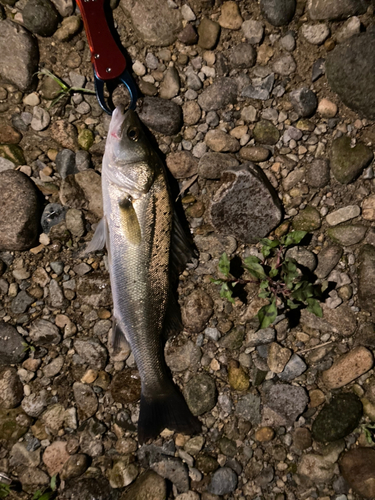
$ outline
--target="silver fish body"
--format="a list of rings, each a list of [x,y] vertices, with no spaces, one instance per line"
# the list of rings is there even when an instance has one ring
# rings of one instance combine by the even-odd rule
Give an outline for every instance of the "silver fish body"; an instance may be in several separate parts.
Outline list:
[[[182,396],[174,385],[165,363],[163,351],[163,339],[170,315],[175,316],[175,302],[171,286],[173,259],[171,252],[174,231],[180,234],[180,255],[185,252],[189,259],[189,251],[184,244],[172,204],[163,164],[149,143],[135,112],[129,110],[124,116],[118,107],[113,114],[108,135],[102,170],[102,182],[104,217],[88,251],[96,250],[106,241],[114,307],[115,335],[124,334],[130,344],[141,377],[142,391],[138,433],[141,442],[154,437],[166,427],[181,432],[191,433],[200,430],[200,423],[190,412]]]

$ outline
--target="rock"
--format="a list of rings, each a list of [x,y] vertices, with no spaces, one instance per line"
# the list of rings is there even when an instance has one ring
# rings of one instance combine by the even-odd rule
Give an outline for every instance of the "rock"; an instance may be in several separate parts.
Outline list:
[[[24,26],[30,31],[35,34],[46,37],[52,36],[58,27],[59,19],[58,13],[52,3],[48,0],[28,0],[22,12]]]
[[[244,35],[250,44],[256,44],[260,43],[263,38],[264,32],[264,28],[263,24],[259,21],[250,19],[243,22],[241,27]]]
[[[311,434],[308,428],[300,427],[294,431],[293,436],[293,446],[299,450],[302,451],[308,448],[312,445],[312,441]]]
[[[87,455],[83,454],[76,454],[69,456],[60,472],[60,476],[62,480],[67,481],[80,476],[86,471],[89,465],[89,459]]]
[[[191,332],[198,333],[202,331],[213,313],[213,301],[211,297],[202,290],[195,290],[187,297],[182,308],[182,321],[185,327]]]
[[[178,72],[175,67],[169,67],[165,73],[164,78],[160,85],[159,96],[164,99],[171,99],[177,95],[178,95],[180,87],[180,80]]]
[[[255,146],[251,147],[243,147],[239,152],[240,157],[246,161],[252,161],[256,163],[265,161],[269,158],[270,154],[269,150],[260,146]]]
[[[57,281],[54,279],[52,279],[49,284],[49,302],[51,307],[59,309],[63,308],[66,303],[62,290],[59,285]]]
[[[198,41],[198,35],[196,30],[192,24],[188,23],[183,30],[179,33],[178,37],[179,41],[186,45],[195,45]]]
[[[36,418],[39,417],[44,410],[47,405],[47,396],[46,391],[42,391],[38,393],[34,393],[24,397],[21,404],[23,409],[28,416]]]
[[[202,355],[199,347],[190,340],[180,346],[174,347],[170,347],[165,354],[165,359],[168,366],[172,372],[180,372],[189,369],[193,371],[196,370]]]
[[[176,500],[200,500],[200,497],[198,493],[191,491],[187,491],[189,492],[183,493],[181,494],[176,497]]]
[[[60,196],[61,203],[75,209],[86,209],[93,213],[96,217],[101,218],[103,215],[103,206],[101,184],[101,176],[93,170],[86,170],[73,175],[68,175],[62,182],[59,194]]]
[[[329,27],[325,24],[303,24],[301,28],[301,32],[302,34],[308,42],[314,45],[321,45],[328,37],[330,33]]]
[[[17,144],[21,141],[22,137],[22,134],[18,131],[5,122],[1,122],[0,125],[0,144]]]
[[[122,488],[127,486],[133,482],[137,478],[139,471],[137,466],[133,463],[128,464],[128,459],[122,460],[117,460],[109,474],[109,478],[110,484],[112,488]]]
[[[65,411],[64,407],[60,404],[54,404],[48,407],[37,422],[40,424],[40,427],[43,426],[43,433],[46,434],[46,428],[49,436],[50,432],[54,435],[57,435],[64,424],[65,418]]]
[[[375,297],[374,292],[375,264],[375,249],[373,245],[366,244],[361,247],[358,259],[359,266],[358,269],[358,297],[360,308],[372,314],[373,310],[374,299]]]
[[[341,473],[351,488],[365,498],[373,498],[375,495],[375,478],[374,474],[375,466],[375,450],[368,448],[360,448],[362,447],[348,450],[340,460],[340,469]]]
[[[120,5],[125,12],[131,18],[135,31],[147,45],[163,47],[173,44],[182,28],[180,10],[171,8],[165,0],[156,0],[151,4],[145,0],[121,0]]]
[[[34,492],[36,488],[43,486],[45,487],[50,484],[50,479],[47,474],[38,468],[32,467],[21,467],[19,475],[19,480],[25,490],[29,489]]]
[[[34,301],[35,299],[29,295],[28,295],[26,291],[22,290],[22,291],[18,293],[16,297],[13,300],[11,306],[12,312],[15,314],[21,314],[25,312],[28,308]]]
[[[336,41],[339,43],[343,43],[354,35],[356,35],[360,33],[361,29],[361,22],[359,18],[355,16],[354,16],[349,19],[344,24],[336,33]]]
[[[240,145],[239,141],[235,138],[219,129],[218,129],[208,131],[205,137],[205,142],[209,148],[216,152],[235,152],[240,149]]]
[[[56,8],[59,13],[61,17],[67,17],[72,15],[74,11],[73,1],[71,0],[52,0],[52,2]]]
[[[62,179],[64,179],[69,175],[77,173],[75,158],[75,153],[68,149],[63,149],[58,152],[55,160],[56,168]]]
[[[84,128],[79,132],[78,137],[78,143],[79,147],[86,151],[90,149],[94,142],[94,136],[91,130],[87,128]]]
[[[361,346],[353,349],[348,353],[338,358],[330,368],[322,373],[322,380],[328,389],[336,389],[345,386],[371,369],[373,365],[373,354],[366,348]]]
[[[54,140],[64,148],[76,151],[78,148],[78,134],[77,130],[74,125],[70,123],[65,120],[58,120],[53,122],[50,128],[50,134],[52,139]]]
[[[68,231],[74,236],[80,238],[85,232],[85,225],[83,217],[82,211],[75,209],[69,209],[66,214],[66,226]],[[87,270],[89,271],[92,269],[90,268]]]
[[[50,203],[45,206],[41,219],[41,225],[44,233],[48,234],[52,226],[59,224],[60,222],[64,221],[65,217],[66,210],[62,205],[55,203]]]
[[[107,307],[111,305],[112,301],[110,288],[110,284],[108,280],[104,280],[101,273],[92,272],[88,275],[83,276],[79,278],[77,286],[77,291],[81,299],[84,303],[96,308],[99,307]]]
[[[240,398],[236,406],[236,410],[235,411],[237,415],[245,420],[250,421],[253,426],[259,425],[261,419],[261,415],[260,408],[261,401],[259,396],[252,394],[247,394]]]
[[[198,36],[199,34],[198,44],[201,48],[210,50],[214,48],[218,41],[220,33],[220,25],[216,22],[204,17],[201,21],[198,28]]]
[[[1,251],[27,250],[37,243],[39,227],[39,220],[41,212],[40,201],[34,184],[28,176],[19,171],[9,170],[0,173],[0,231],[2,235],[0,246]]]
[[[343,393],[334,396],[330,402],[325,404],[312,425],[312,436],[316,441],[323,442],[329,442],[344,438],[357,428],[362,416],[363,412],[362,404],[358,396],[352,393]]]
[[[80,172],[88,169],[91,168],[91,160],[90,153],[84,150],[80,150],[76,152],[75,157],[75,162],[77,170]]]
[[[318,101],[315,93],[307,88],[302,88],[294,90],[290,94],[290,100],[292,104],[294,109],[299,116],[304,117],[308,117],[312,116],[315,112],[318,106]]]
[[[188,491],[189,487],[189,480],[188,469],[186,465],[181,460],[181,459],[170,456],[164,455],[159,455],[150,465],[151,469],[161,476],[170,481],[174,484],[178,491],[183,492]]]
[[[240,69],[246,69],[251,67],[255,65],[256,59],[256,51],[250,43],[245,42],[238,45],[234,47],[230,50],[229,60],[232,67]]]
[[[215,80],[213,84],[207,87],[198,97],[198,105],[205,111],[217,110],[223,108],[229,104],[233,104],[237,102],[237,95],[238,89],[236,81],[228,77],[223,77]]]
[[[331,169],[334,176],[340,183],[347,184],[351,182],[362,173],[363,169],[369,165],[373,158],[373,154],[370,148],[361,143],[357,143],[356,146],[352,147],[350,137],[343,136],[333,140],[331,151]]]
[[[61,340],[61,336],[57,327],[49,321],[41,319],[36,319],[30,326],[29,334],[34,344],[42,346],[45,345],[53,345],[58,344]]]
[[[0,439],[7,441],[7,445],[11,446],[15,444],[28,430],[29,426],[31,425],[32,421],[23,411],[20,407],[13,409],[0,409]]]
[[[321,219],[319,211],[314,207],[308,205],[305,209],[301,210],[298,215],[293,218],[292,226],[294,230],[300,230],[309,232],[313,231],[317,229],[321,226]]]
[[[210,209],[210,218],[213,225],[220,234],[231,235],[245,243],[255,243],[258,239],[266,236],[281,221],[281,210],[279,200],[268,180],[259,167],[247,162],[235,170],[225,172],[222,177],[223,183],[213,197]],[[247,214],[252,214],[251,219]]]
[[[325,98],[323,98],[319,103],[318,108],[317,110],[320,115],[325,118],[332,118],[336,116],[338,110],[337,105],[333,102]]]
[[[270,427],[262,427],[258,429],[257,430],[254,437],[256,441],[263,442],[269,442],[273,439],[275,434],[274,430]]]
[[[18,376],[15,368],[9,368],[11,367],[0,370],[0,403],[1,407],[5,409],[9,409],[17,407],[21,403],[23,396],[23,386]]]
[[[339,332],[342,336],[346,337],[350,337],[356,332],[357,326],[356,316],[350,308],[345,304],[341,305],[335,309],[331,309],[324,304],[322,304],[323,313],[324,317],[333,328],[335,332]]]
[[[293,18],[295,13],[296,7],[296,0],[261,0],[260,4],[261,12],[268,22],[274,26],[283,26],[288,24]]]
[[[280,345],[273,341],[268,347],[267,363],[271,371],[275,373],[281,373],[284,369],[291,356],[291,352],[289,348],[284,348]]]
[[[274,72],[279,74],[283,76],[288,76],[292,74],[296,69],[296,64],[294,59],[290,54],[286,54],[281,56],[273,63],[273,68]]]
[[[295,259],[299,266],[307,268],[311,271],[315,270],[317,264],[317,260],[315,254],[304,247],[297,246],[289,248],[285,254],[286,258],[290,258]]]
[[[209,486],[208,491],[216,495],[226,495],[232,493],[236,488],[238,479],[236,474],[231,468],[227,467],[223,467],[215,471],[213,475]]]
[[[10,161],[14,164],[17,165],[23,165],[26,163],[22,149],[17,145],[9,144],[5,144],[7,145],[0,145],[0,157],[1,157]]]
[[[141,383],[139,373],[135,370],[128,369],[123,371],[116,374],[113,378],[110,388],[111,395],[115,402],[126,404],[134,402],[140,400],[141,390]]]
[[[323,456],[310,453],[312,454],[304,454],[298,466],[298,473],[309,478],[309,479],[315,483],[324,483],[329,481],[333,478],[335,471],[335,464],[330,460]]]
[[[286,35],[281,38],[280,42],[282,47],[289,52],[293,52],[295,50],[296,44],[295,36],[294,32],[290,31],[289,30]]]
[[[146,498],[150,500],[165,500],[167,496],[167,491],[166,484],[166,480],[152,470],[148,470],[138,477],[134,484],[122,494],[121,500],[143,500]]]
[[[270,122],[266,120],[260,120],[255,126],[253,131],[253,135],[256,142],[263,144],[273,145],[277,143],[280,135],[278,129]]]
[[[76,381],[73,385],[74,396],[76,403],[78,411],[78,416],[80,421],[86,420],[91,417],[96,413],[98,407],[98,403],[97,398],[92,388],[85,384]]]
[[[374,33],[365,33],[354,36],[344,43],[339,45],[332,51],[328,55],[326,65],[326,71],[329,84],[333,91],[337,93],[342,101],[349,107],[366,117],[371,119],[375,119],[375,106],[372,105],[375,94],[375,84],[372,78],[372,73],[370,69],[375,63],[375,37]]]
[[[58,40],[62,42],[67,42],[71,40],[79,31],[81,27],[82,22],[80,16],[70,16],[62,20],[61,27],[56,31],[54,36]]]
[[[179,151],[170,153],[167,157],[166,163],[168,168],[176,179],[181,179],[191,177],[197,173],[198,169],[198,162],[196,158],[188,151]]]
[[[301,357],[294,353],[286,364],[282,372],[278,374],[279,378],[284,381],[291,381],[298,377],[307,370],[307,366]]]
[[[86,500],[118,500],[118,495],[114,493],[110,486],[109,482],[106,478],[99,476],[100,477],[93,476],[95,477],[89,477],[74,479],[66,486],[62,494],[59,494],[62,500],[76,500],[78,497]]]
[[[74,341],[74,347],[76,351],[79,355],[89,366],[100,370],[105,368],[107,362],[108,356],[108,351],[97,339],[93,338],[92,339],[84,340],[78,339]]]
[[[47,468],[49,475],[52,476],[59,473],[70,456],[66,449],[66,442],[62,441],[55,441],[49,446],[45,449],[43,456],[43,461]]]
[[[160,97],[145,97],[143,100],[142,106],[138,113],[140,118],[146,126],[157,132],[167,135],[174,135],[180,131],[182,124],[182,111],[180,106],[174,102],[159,98]]]
[[[274,73],[272,73],[264,78],[253,78],[251,85],[246,86],[242,89],[241,96],[251,99],[262,100],[266,100],[270,98],[270,94],[272,90],[275,80]],[[254,121],[253,119],[248,121]]]
[[[235,1],[227,1],[222,4],[221,10],[221,14],[218,20],[221,27],[231,30],[239,30],[243,22],[238,5]]]
[[[364,239],[367,229],[367,227],[359,224],[341,224],[337,226],[327,229],[327,233],[331,240],[343,246],[350,246],[358,243]]]
[[[228,364],[228,380],[229,384],[234,390],[239,391],[246,391],[249,387],[250,382],[249,377],[244,370],[237,361],[231,360]]]
[[[193,376],[186,385],[184,389],[184,396],[189,407],[194,416],[199,416],[209,411],[216,405],[217,395],[216,386],[214,380],[207,374],[204,373]]]
[[[308,0],[308,12],[311,19],[316,20],[341,20],[354,15],[365,13],[369,4],[369,0],[341,0],[338,2],[335,0]]]
[[[0,322],[0,366],[8,365],[13,364],[20,363],[26,356],[23,337],[21,336],[13,326],[7,323]]]
[[[13,84],[22,91],[27,91],[32,89],[36,83],[35,74],[38,68],[39,56],[38,45],[36,39],[24,28],[18,24],[8,20],[0,21],[0,75],[2,79]],[[14,52],[9,50],[9,47],[17,47],[17,57],[14,57]]]
[[[302,414],[308,402],[308,398],[306,392],[302,387],[283,384],[277,384],[272,386],[266,395],[266,399],[264,403],[263,412],[262,425],[267,426],[288,426],[293,425],[299,415]]]
[[[361,211],[359,205],[350,205],[334,211],[327,215],[326,218],[327,223],[331,226],[335,226],[336,225],[350,220],[359,216]]]
[[[38,467],[40,463],[40,448],[33,451],[28,450],[28,446],[24,443],[16,443],[11,450],[10,463],[11,467],[17,467],[23,465],[29,467]]]
[[[43,368],[43,374],[47,377],[53,377],[61,373],[61,370],[64,364],[64,357],[62,356],[58,356],[58,357],[53,359],[48,365]]]
[[[187,101],[183,106],[183,115],[184,123],[188,125],[194,125],[199,122],[199,121],[201,117],[201,111],[200,107],[196,101]]]
[[[270,343],[275,340],[276,333],[273,328],[267,328],[261,329],[255,331],[251,330],[247,333],[245,343],[246,347],[256,347],[260,345],[265,345]]]
[[[329,162],[324,159],[314,159],[311,164],[307,167],[306,172],[306,176],[305,174],[306,181],[311,187],[316,188],[320,188],[326,186],[330,181],[330,173]]]
[[[324,247],[318,255],[318,265],[315,271],[316,276],[321,279],[327,277],[337,264],[342,256],[343,250],[340,246],[336,245],[329,245]]]

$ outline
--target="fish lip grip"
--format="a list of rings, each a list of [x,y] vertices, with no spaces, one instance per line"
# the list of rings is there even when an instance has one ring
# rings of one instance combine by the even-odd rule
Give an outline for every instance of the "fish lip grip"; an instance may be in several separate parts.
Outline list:
[[[105,9],[105,0],[76,0],[81,13],[91,54],[91,60],[94,70],[94,74],[95,88],[98,101],[102,109],[107,113],[111,115],[113,110],[106,102],[104,96],[104,84],[111,82],[122,82],[127,87],[131,100],[129,108],[134,110],[136,106],[137,94],[136,86],[130,74],[126,68],[126,58],[117,44],[114,38],[107,21]]]

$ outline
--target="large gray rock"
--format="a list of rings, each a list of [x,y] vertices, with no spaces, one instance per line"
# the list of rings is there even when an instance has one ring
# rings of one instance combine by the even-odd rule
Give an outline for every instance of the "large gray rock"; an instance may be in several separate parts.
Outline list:
[[[266,236],[281,221],[282,211],[277,194],[260,168],[250,162],[224,173],[222,178],[223,183],[213,197],[210,209],[210,216],[212,224],[220,234],[233,236],[244,243],[255,243],[261,238]]]
[[[39,53],[37,41],[27,30],[18,24],[8,20],[0,21],[0,75],[3,80],[8,81],[16,86],[22,91],[27,91],[36,83],[35,74],[38,68],[39,57]]]
[[[370,0],[308,0],[308,13],[311,19],[316,20],[340,20],[356,15],[365,13],[370,4]]]
[[[48,0],[28,0],[22,12],[24,24],[27,29],[33,33],[42,36],[48,37],[53,35],[58,26],[59,16],[53,4]]]
[[[300,414],[302,414],[308,402],[308,397],[304,388],[298,386],[294,386],[286,384],[277,384],[272,386],[266,396],[263,408],[263,418],[262,425],[279,426],[289,426],[294,424]]]
[[[261,11],[264,16],[271,25],[276,26],[280,26],[287,25],[292,19],[295,13],[296,7],[296,0],[261,0],[260,3]]]
[[[0,322],[0,366],[13,364],[22,362],[21,361],[25,358],[26,354],[24,346],[24,341],[22,337],[12,325],[6,323]]]
[[[199,95],[198,100],[199,106],[205,111],[217,110],[226,106],[229,104],[234,104],[237,100],[238,87],[236,81],[228,77],[223,77],[216,80],[213,84],[209,86]]]
[[[177,104],[175,102],[157,97],[145,97],[143,100],[142,105],[139,111],[139,116],[146,126],[157,132],[166,135],[173,135],[179,132],[183,123],[182,108]]]
[[[0,250],[8,250],[12,251],[17,250],[27,250],[37,243],[39,224],[41,209],[40,203],[34,183],[26,175],[19,171],[11,170],[0,172]],[[1,39],[1,26],[0,28],[0,41]]]
[[[330,161],[331,170],[336,180],[343,184],[348,184],[357,178],[362,172],[365,167],[369,165],[373,158],[373,153],[370,148],[361,143],[358,143],[352,148],[350,137],[342,136],[333,141],[331,149],[331,163]]]
[[[176,40],[178,33],[182,30],[181,15],[179,10],[171,8],[166,0],[154,0],[151,2],[147,0],[121,0],[120,5],[126,14],[130,16],[135,29],[145,43],[157,46],[166,46],[171,44]]]
[[[371,32],[358,35],[351,38],[346,42],[337,46],[333,51],[329,53],[326,62],[326,72],[329,84],[333,91],[337,93],[342,101],[349,107],[364,116],[371,119],[375,119],[375,80],[373,76],[375,64],[375,33]]]

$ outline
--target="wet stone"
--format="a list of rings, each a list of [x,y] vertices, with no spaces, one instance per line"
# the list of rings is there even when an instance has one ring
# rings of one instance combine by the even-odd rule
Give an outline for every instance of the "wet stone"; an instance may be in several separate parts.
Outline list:
[[[184,395],[187,403],[193,415],[199,416],[211,410],[216,405],[217,394],[215,382],[208,374],[200,374],[191,378],[184,388]]]
[[[343,393],[333,397],[332,400],[324,405],[321,411],[313,423],[312,430],[312,438],[320,442],[329,442],[344,438],[352,432],[358,425],[362,416],[363,412],[362,404],[358,396],[352,393]]]
[[[0,439],[4,439],[11,445],[16,443],[27,431],[32,421],[23,411],[22,408],[19,407],[14,409],[0,409]]]
[[[353,181],[369,164],[373,158],[373,154],[370,148],[358,142],[353,148],[352,146],[350,137],[343,136],[333,141],[331,151],[331,169],[334,176],[341,184],[347,184]]]
[[[220,234],[233,236],[240,241],[247,243],[254,243],[269,233],[281,221],[281,212],[279,200],[274,190],[261,170],[252,163],[242,164],[242,168],[225,172],[222,177],[223,184],[214,195],[210,209],[210,218],[213,225]],[[251,219],[247,214],[252,214]]]

